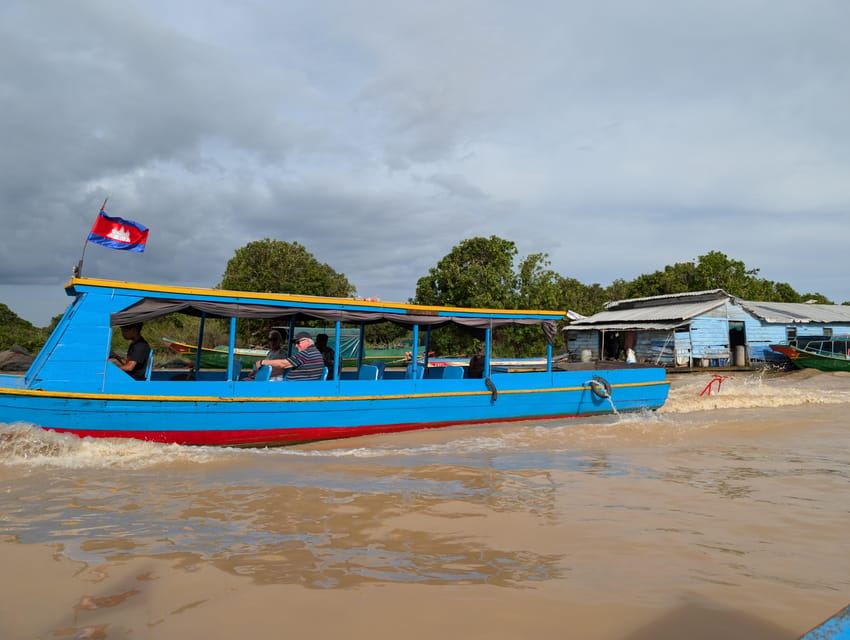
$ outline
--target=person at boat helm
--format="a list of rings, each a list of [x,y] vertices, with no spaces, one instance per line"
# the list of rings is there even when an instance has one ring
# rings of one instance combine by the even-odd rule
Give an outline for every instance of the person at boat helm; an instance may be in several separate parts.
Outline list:
[[[114,352],[110,353],[109,360],[136,380],[144,380],[148,360],[151,356],[151,348],[141,333],[144,323],[135,323],[120,327],[123,338],[130,341],[126,358]]]
[[[269,332],[268,338],[269,344],[269,350],[264,359],[275,360],[285,358],[287,354],[284,341],[280,331],[274,329]],[[283,380],[283,368],[279,367],[272,369],[270,380]],[[250,380],[254,379],[256,372],[260,365],[258,360],[254,365],[252,373],[246,378]]]
[[[287,376],[287,380],[294,381],[319,380],[323,377],[325,364],[321,353],[315,346],[311,336],[308,332],[302,331],[295,334],[292,343],[298,352],[281,359],[264,359],[259,361],[259,366],[270,365],[273,371],[278,367],[290,370]]]

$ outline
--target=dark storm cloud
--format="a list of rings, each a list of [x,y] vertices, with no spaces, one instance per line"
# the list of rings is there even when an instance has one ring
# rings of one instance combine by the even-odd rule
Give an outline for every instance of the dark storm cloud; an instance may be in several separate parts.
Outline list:
[[[850,219],[850,122],[845,116],[850,97],[850,47],[845,32],[850,6],[837,1],[619,2],[434,2],[415,4],[256,0],[250,3],[81,0],[77,2],[10,0],[0,9],[0,297],[26,318],[27,299],[15,285],[62,284],[81,255],[84,239],[105,197],[111,214],[138,220],[152,229],[146,252],[132,255],[89,246],[86,255],[87,275],[199,285],[216,285],[236,248],[265,237],[296,240],[351,280],[362,294],[403,300],[413,294],[417,279],[464,238],[496,234],[516,242],[521,254],[549,252],[554,270],[583,281],[607,284],[718,250],[802,291],[820,291],[838,301],[848,300],[844,239]],[[800,243],[800,228],[817,223],[818,244]]]

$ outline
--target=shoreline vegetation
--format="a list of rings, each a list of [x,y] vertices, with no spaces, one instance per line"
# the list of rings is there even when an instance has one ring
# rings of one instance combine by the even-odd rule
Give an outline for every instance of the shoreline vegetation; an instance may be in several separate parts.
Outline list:
[[[836,304],[819,293],[797,293],[788,283],[778,283],[758,277],[759,269],[749,269],[742,263],[716,251],[711,251],[692,262],[678,263],[628,281],[617,279],[606,288],[596,283],[587,285],[551,270],[547,254],[537,253],[520,259],[513,241],[492,237],[467,239],[458,244],[419,280],[411,303],[442,306],[570,310],[586,316],[600,312],[609,301],[714,289],[720,289],[741,298],[766,302],[815,302],[823,304]],[[356,290],[344,275],[321,263],[300,244],[265,238],[238,249],[228,263],[218,288],[262,292],[295,292],[306,295],[353,296]],[[57,315],[47,327],[37,327],[0,302],[0,352],[17,351],[21,355],[38,353],[61,317]],[[197,327],[191,318],[169,317],[149,324],[149,335],[161,335],[192,344],[196,341]],[[236,346],[263,347],[268,328],[263,321],[248,321],[239,327]],[[447,332],[435,339],[434,348],[442,354],[465,353],[470,349],[467,338]],[[404,338],[395,327],[385,330],[367,327],[366,345],[387,346]],[[519,357],[538,345],[529,345],[522,335],[509,335],[503,339],[505,354]],[[226,327],[209,322],[204,335],[204,347],[211,347],[228,342]],[[165,363],[176,356],[163,344],[154,344],[156,362]],[[257,264],[268,265],[259,276],[253,266]],[[117,336],[112,347],[122,349],[123,342]],[[298,279],[292,279],[291,273],[304,274]]]

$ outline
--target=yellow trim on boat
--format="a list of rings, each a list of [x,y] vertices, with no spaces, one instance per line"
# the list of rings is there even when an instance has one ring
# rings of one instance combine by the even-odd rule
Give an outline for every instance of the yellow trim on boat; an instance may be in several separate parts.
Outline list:
[[[78,285],[118,289],[126,289],[171,294],[200,296],[213,298],[232,297],[256,300],[270,300],[300,303],[319,303],[333,305],[342,304],[352,306],[392,308],[405,311],[446,312],[454,314],[462,314],[466,313],[479,314],[513,315],[522,314],[549,315],[553,321],[564,318],[564,311],[473,308],[421,305],[395,302],[374,301],[346,298],[292,294],[246,292],[238,291],[137,283],[93,278],[82,278],[72,277],[65,285],[66,290]]]
[[[129,394],[62,392],[28,389],[0,388],[0,395],[11,395],[89,400],[117,400],[149,402],[207,402],[230,403],[289,402],[295,403],[306,402],[329,402],[391,400],[421,398],[452,397],[491,395],[490,390],[431,393],[355,396],[338,396],[260,397],[182,396],[137,395]],[[560,388],[540,389],[498,390],[499,394],[509,395],[566,392],[589,390],[590,386],[577,386]],[[670,381],[654,381],[642,383],[632,383],[613,385],[612,388],[669,385]]]

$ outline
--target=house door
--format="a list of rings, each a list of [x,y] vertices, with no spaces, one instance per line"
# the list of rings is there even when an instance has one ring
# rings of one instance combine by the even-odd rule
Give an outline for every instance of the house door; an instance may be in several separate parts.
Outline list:
[[[746,334],[745,323],[742,321],[729,321],[729,341],[730,355],[732,359],[732,363],[737,366],[746,366]]]

